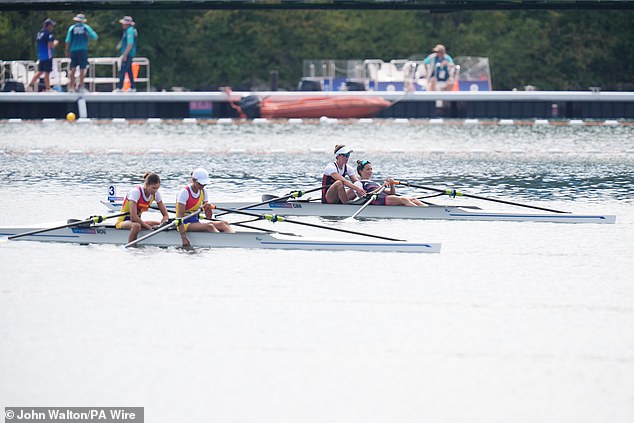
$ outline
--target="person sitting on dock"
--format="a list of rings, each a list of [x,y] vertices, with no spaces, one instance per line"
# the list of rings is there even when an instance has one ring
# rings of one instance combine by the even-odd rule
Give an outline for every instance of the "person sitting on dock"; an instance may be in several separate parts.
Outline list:
[[[447,53],[444,45],[438,44],[433,48],[433,53],[427,56],[423,62],[427,69],[427,76],[428,80],[427,89],[429,91],[434,91],[438,90],[451,91],[455,81],[453,80],[454,76],[455,66],[454,62],[451,56]]]
[[[40,77],[44,76],[45,92],[50,92],[50,74],[53,69],[53,58],[54,48],[60,43],[55,38],[52,32],[56,22],[49,18],[46,18],[43,22],[41,30],[37,33],[36,40],[38,55],[38,70],[27,87],[27,91],[31,91],[31,87],[33,87],[33,91],[38,91],[38,88],[35,84],[39,81]]]
[[[84,81],[87,65],[88,67],[88,47],[89,39],[98,40],[98,35],[86,22],[86,18],[84,14],[77,14],[73,19],[76,23],[69,27],[65,40],[65,51],[66,57],[70,57],[71,61],[69,71],[70,75],[69,91],[84,91]],[[75,74],[77,66],[79,69],[79,83],[76,87]]]
[[[184,220],[182,224],[176,226],[180,233],[183,247],[190,247],[191,244],[186,234],[188,232],[225,232],[232,233],[234,232],[229,223],[222,221],[212,221],[208,223],[200,223],[198,210],[203,209],[206,218],[210,220],[213,218],[212,212],[213,206],[208,203],[209,194],[205,187],[210,183],[209,173],[203,168],[196,168],[191,175],[191,184],[184,187],[177,196],[176,205],[176,218],[180,219],[189,214],[195,213],[194,215]]]
[[[164,204],[159,190],[160,186],[160,178],[156,173],[148,172],[143,177],[144,181],[143,184],[131,189],[126,196],[121,208],[122,213],[129,212],[129,215],[121,216],[114,227],[131,231],[127,242],[135,241],[139,232],[143,229],[148,230],[152,230],[153,226],[159,225],[165,222],[169,219],[168,213]],[[149,209],[153,202],[156,202],[159,209],[162,215],[162,221],[142,221],[141,214]]]
[[[386,183],[386,189],[379,193],[376,199],[370,204],[374,205],[397,206],[419,206],[426,207],[426,205],[416,198],[396,195],[395,182],[393,178],[387,178]],[[357,160],[357,172],[361,178],[354,184],[366,191],[368,196],[378,192],[382,185],[372,180],[373,169],[371,163],[367,160]]]
[[[353,183],[359,180],[354,173],[354,168],[348,164],[349,157],[353,150],[343,145],[336,145],[334,151],[335,161],[328,164],[324,171],[322,181],[322,195],[321,202],[329,204],[346,203],[358,197],[362,197],[366,195],[366,191]]]

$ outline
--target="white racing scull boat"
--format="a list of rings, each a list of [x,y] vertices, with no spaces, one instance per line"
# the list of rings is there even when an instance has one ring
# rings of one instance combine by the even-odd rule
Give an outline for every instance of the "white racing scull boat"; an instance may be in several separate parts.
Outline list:
[[[475,207],[440,205],[432,205],[428,207],[382,206],[369,205],[356,217],[363,218],[414,219],[442,220],[497,221],[541,222],[568,223],[595,223],[614,224],[616,220],[616,215],[530,212],[488,212]],[[254,203],[240,202],[218,202],[214,204],[223,209],[245,209],[251,212],[262,214],[273,214],[281,216],[314,216],[338,218],[350,217],[359,210],[359,204],[327,204],[298,200],[281,201],[250,207]],[[112,211],[121,211],[121,202],[102,201],[102,203]],[[175,204],[166,204],[168,208],[173,208]]]
[[[385,240],[373,241],[361,240],[357,241],[320,238],[308,238],[297,236],[250,231],[231,233],[188,232],[187,236],[193,247],[216,248],[246,248],[296,250],[326,250],[330,251],[347,250],[389,252],[428,253],[440,253],[441,243],[417,243],[402,241],[389,241]],[[21,240],[91,244],[111,244],[124,245],[128,243],[129,231],[116,229],[111,225],[97,225],[61,228],[15,238]],[[166,230],[144,240],[138,244],[164,247],[181,246],[181,237],[177,230]],[[22,226],[8,227],[0,227],[0,236],[10,236],[53,227],[55,224],[26,227]],[[151,232],[149,231],[140,231],[139,238]]]

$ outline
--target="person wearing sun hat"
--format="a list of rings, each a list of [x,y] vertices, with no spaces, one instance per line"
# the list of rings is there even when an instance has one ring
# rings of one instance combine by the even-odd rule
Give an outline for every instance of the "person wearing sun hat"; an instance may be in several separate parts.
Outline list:
[[[138,32],[135,26],[135,22],[131,16],[125,16],[118,21],[122,25],[123,31],[120,43],[120,61],[121,63],[120,76],[116,91],[121,91],[123,87],[126,73],[127,74],[130,82],[130,91],[135,93],[136,89],[132,67],[133,58],[135,57],[137,49],[138,37]]]
[[[200,222],[198,210],[202,208],[207,219],[212,219],[212,211],[213,207],[208,203],[209,195],[206,186],[211,182],[208,171],[203,168],[195,168],[191,174],[191,184],[185,186],[179,193],[176,200],[176,218],[180,219],[187,215],[194,213],[194,215],[184,220],[177,228],[181,235],[181,239],[183,247],[190,247],[191,244],[186,234],[188,232],[234,232],[227,222],[218,220],[207,223]]]
[[[367,194],[364,189],[354,184],[358,179],[355,174],[354,168],[348,164],[349,158],[353,150],[345,145],[336,145],[334,149],[334,161],[329,163],[324,170],[322,180],[322,203],[332,204],[345,203],[358,197],[363,197]]]
[[[65,51],[66,57],[70,57],[71,61],[70,66],[70,81],[68,91],[84,91],[84,80],[86,69],[88,65],[88,45],[90,39],[94,40],[98,40],[98,35],[90,26],[86,24],[87,20],[84,14],[78,14],[72,19],[75,23],[70,26],[67,32],[65,40]],[[76,85],[75,75],[77,66],[79,69],[79,84]]]
[[[453,81],[455,65],[451,56],[447,54],[445,46],[441,44],[437,44],[434,48],[432,53],[425,58],[423,62],[427,70],[428,82],[427,91],[444,90],[451,90],[453,86]]]
[[[38,70],[27,87],[29,91],[33,85],[35,91],[37,91],[35,84],[43,74],[44,77],[45,91],[50,91],[50,74],[53,69],[53,61],[54,49],[58,44],[58,40],[56,40],[52,32],[56,22],[49,18],[47,18],[42,22],[42,27],[36,36],[36,40],[38,55]]]

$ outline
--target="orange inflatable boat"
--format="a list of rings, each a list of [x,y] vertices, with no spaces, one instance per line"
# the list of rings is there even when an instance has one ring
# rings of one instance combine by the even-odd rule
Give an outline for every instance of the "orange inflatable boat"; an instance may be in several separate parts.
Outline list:
[[[381,98],[369,97],[309,97],[297,100],[280,100],[262,99],[257,96],[248,96],[241,99],[239,103],[239,110],[244,117],[251,118],[261,117],[270,119],[283,118],[319,118],[323,117],[336,118],[361,118],[374,116],[384,109],[390,106],[390,102]]]

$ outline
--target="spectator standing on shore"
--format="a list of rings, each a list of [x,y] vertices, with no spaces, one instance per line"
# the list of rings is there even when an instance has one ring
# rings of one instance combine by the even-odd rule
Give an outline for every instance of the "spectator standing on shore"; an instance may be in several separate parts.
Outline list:
[[[122,91],[126,73],[127,74],[130,82],[130,91],[135,93],[136,87],[132,67],[133,58],[135,57],[137,48],[138,32],[134,26],[135,22],[131,16],[126,16],[119,20],[123,28],[123,32],[120,44],[120,57],[121,65],[119,82],[115,91]]]
[[[54,49],[58,44],[58,40],[56,40],[52,32],[56,22],[49,18],[46,18],[43,22],[41,30],[36,34],[36,42],[38,54],[38,70],[28,85],[27,90],[31,92],[31,86],[33,91],[37,91],[37,85],[35,85],[42,75],[44,75],[45,91],[50,91],[50,74],[53,68],[53,61]]]
[[[453,89],[455,64],[451,56],[447,53],[444,45],[439,44],[434,47],[433,52],[424,59],[424,63],[427,69],[427,74],[428,82],[427,91],[445,90],[449,91]]]
[[[68,91],[84,91],[84,80],[86,69],[88,65],[88,47],[89,39],[98,40],[98,35],[86,22],[86,18],[84,14],[78,14],[73,19],[76,23],[69,27],[65,40],[65,49],[66,57],[70,57],[71,61],[70,66],[70,85]],[[75,75],[77,66],[80,70],[79,77],[79,84],[76,86]]]

